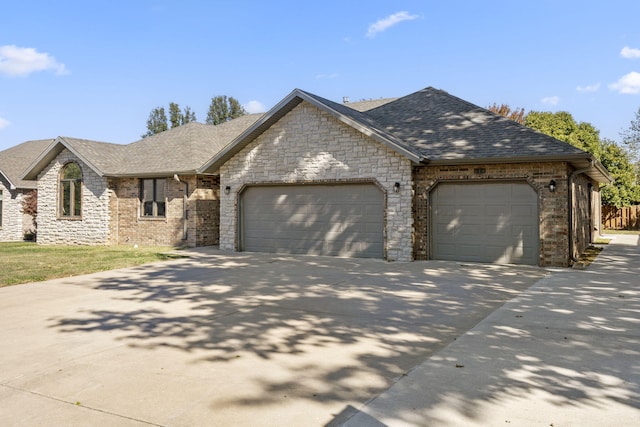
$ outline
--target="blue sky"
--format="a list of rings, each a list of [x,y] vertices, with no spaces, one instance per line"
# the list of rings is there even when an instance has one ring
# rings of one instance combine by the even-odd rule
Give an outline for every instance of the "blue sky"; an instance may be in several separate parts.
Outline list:
[[[218,95],[234,96],[251,112],[270,109],[296,87],[338,102],[347,95],[352,101],[402,96],[431,85],[483,107],[495,102],[537,111],[569,111],[576,120],[592,123],[606,137],[620,141],[619,133],[628,127],[640,105],[640,2],[636,1],[441,1],[259,1],[131,0],[58,1],[0,0],[0,150],[28,140],[66,136],[127,144],[141,138],[150,110],[176,101],[181,107],[190,106],[200,122],[204,122],[211,97]]]

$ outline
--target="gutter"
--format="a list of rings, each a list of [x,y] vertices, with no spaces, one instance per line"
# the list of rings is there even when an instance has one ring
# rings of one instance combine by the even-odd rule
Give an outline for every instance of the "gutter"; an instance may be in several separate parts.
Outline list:
[[[568,177],[568,219],[569,257],[569,261],[574,263],[580,260],[573,255],[574,246],[573,237],[573,180],[575,176],[586,173],[594,168],[594,162],[592,158],[588,158],[589,166],[585,168],[572,171]]]
[[[185,185],[185,189],[183,197],[183,239],[185,242],[188,238],[188,211],[187,207],[189,187],[188,182],[183,181],[179,178],[178,174],[174,174],[173,177],[176,182],[181,183]]]

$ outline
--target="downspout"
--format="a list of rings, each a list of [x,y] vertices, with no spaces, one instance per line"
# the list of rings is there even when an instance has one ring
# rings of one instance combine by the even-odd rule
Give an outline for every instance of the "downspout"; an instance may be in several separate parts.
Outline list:
[[[189,189],[188,182],[181,180],[176,173],[173,177],[176,182],[184,184],[185,186],[183,198],[183,239],[185,242],[188,238],[188,211],[187,207],[188,197],[188,191]]]
[[[577,262],[580,260],[573,255],[574,246],[573,237],[573,180],[575,176],[582,174],[589,171],[593,169],[593,159],[588,158],[589,166],[585,168],[581,169],[575,170],[569,174],[568,179],[568,226],[569,248],[569,260],[572,262]]]

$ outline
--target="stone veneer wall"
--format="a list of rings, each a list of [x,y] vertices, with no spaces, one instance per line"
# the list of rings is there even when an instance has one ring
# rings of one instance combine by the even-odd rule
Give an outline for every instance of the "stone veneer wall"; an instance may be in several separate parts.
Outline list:
[[[109,178],[111,222],[110,220],[110,243],[119,244],[186,246],[190,247],[214,245],[218,244],[219,211],[217,200],[219,191],[218,176],[180,176],[181,182],[177,182],[172,177],[166,177],[167,216],[160,218],[146,218],[140,216],[140,178]],[[185,186],[183,182],[187,182],[189,187],[187,206],[187,239],[184,241],[184,194]]]
[[[411,213],[412,193],[411,164],[409,160],[351,128],[307,102],[302,102],[222,166],[220,170],[220,188],[231,187],[230,195],[221,194],[220,216],[220,247],[224,250],[238,250],[237,224],[239,192],[247,185],[259,183],[287,183],[376,181],[386,193],[385,258],[391,261],[412,261],[412,237],[413,221]],[[400,182],[400,192],[394,193],[393,187],[395,182]]]
[[[452,166],[418,166],[413,168],[413,179],[415,183],[414,210],[415,234],[415,258],[419,260],[430,260],[429,231],[429,191],[439,182],[458,182],[500,180],[519,180],[528,182],[537,191],[540,222],[540,251],[539,266],[568,266],[569,253],[568,244],[568,189],[567,182],[569,167],[565,162],[545,163],[500,164],[490,165],[483,164]],[[553,179],[557,184],[557,189],[553,193],[548,190],[548,183]]]
[[[8,182],[0,174],[0,191],[2,191],[2,222],[0,225],[0,241],[22,241],[24,238],[24,233],[28,231],[33,231],[31,216],[22,214],[22,201],[25,195],[29,190],[11,190]]]
[[[82,244],[86,245],[105,244],[109,242],[109,195],[106,178],[98,175],[69,151],[65,149],[38,175],[38,244]],[[57,206],[59,189],[58,180],[61,168],[70,161],[75,161],[80,167],[83,173],[82,196],[82,219],[66,219],[58,218]]]

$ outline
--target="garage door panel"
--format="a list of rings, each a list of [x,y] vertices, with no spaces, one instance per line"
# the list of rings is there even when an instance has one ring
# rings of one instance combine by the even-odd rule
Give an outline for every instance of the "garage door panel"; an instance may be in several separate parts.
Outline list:
[[[383,193],[373,184],[349,184],[347,185],[307,185],[259,186],[247,188],[241,196],[241,249],[250,251],[343,256],[370,257],[382,258],[384,242],[384,204]]]
[[[537,195],[528,184],[521,182],[492,183],[440,183],[431,194],[432,218],[432,258],[442,259],[483,262],[538,264],[539,233]]]

